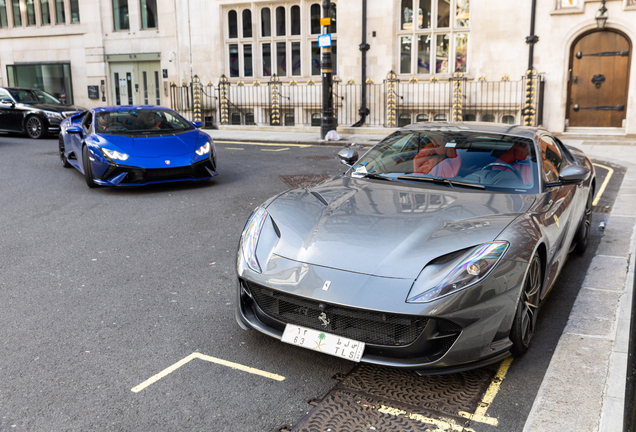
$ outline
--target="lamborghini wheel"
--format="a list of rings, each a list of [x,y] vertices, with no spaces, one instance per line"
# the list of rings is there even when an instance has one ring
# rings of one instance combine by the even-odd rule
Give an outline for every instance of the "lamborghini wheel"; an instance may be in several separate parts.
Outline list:
[[[96,188],[97,184],[94,181],[90,159],[90,155],[87,146],[83,146],[82,152],[83,166],[85,179],[86,183],[89,188]]]

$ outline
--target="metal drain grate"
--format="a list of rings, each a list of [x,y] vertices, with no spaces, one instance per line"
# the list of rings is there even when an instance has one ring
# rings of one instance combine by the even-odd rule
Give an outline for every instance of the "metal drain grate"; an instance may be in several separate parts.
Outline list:
[[[593,209],[593,213],[611,213],[612,207],[610,206],[594,206]]]
[[[320,161],[331,160],[335,159],[335,156],[307,156],[302,158],[303,159],[315,161]]]
[[[427,426],[437,430],[436,425],[445,424],[452,428],[467,426],[469,421],[458,413],[463,412],[474,413],[496,373],[497,365],[451,375],[420,376],[413,371],[395,369],[365,364],[361,364],[356,367],[304,417],[292,427],[293,432],[323,432],[329,430],[342,432],[375,430],[380,431],[397,431],[426,430]]]
[[[332,177],[333,176],[327,175],[288,175],[286,176],[280,176],[281,180],[285,183],[292,189],[303,187],[309,187],[319,183]]]

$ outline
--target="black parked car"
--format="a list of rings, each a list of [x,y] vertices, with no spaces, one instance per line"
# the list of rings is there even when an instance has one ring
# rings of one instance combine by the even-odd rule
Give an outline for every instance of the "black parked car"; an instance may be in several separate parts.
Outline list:
[[[83,108],[64,104],[51,95],[39,89],[21,88],[0,88],[0,131],[25,133],[31,138],[37,139],[45,137],[50,134],[55,135],[60,131],[59,123],[67,117],[79,111],[85,110]]]

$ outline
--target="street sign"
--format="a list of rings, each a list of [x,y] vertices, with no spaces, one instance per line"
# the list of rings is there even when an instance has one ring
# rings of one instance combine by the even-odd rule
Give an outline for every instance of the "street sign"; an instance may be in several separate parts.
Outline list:
[[[320,25],[324,26],[328,26],[331,25],[331,18],[329,17],[325,17],[327,18],[321,18],[320,21]]]
[[[331,34],[327,33],[329,34],[325,34],[318,36],[318,44],[320,48],[332,47],[332,43]]]

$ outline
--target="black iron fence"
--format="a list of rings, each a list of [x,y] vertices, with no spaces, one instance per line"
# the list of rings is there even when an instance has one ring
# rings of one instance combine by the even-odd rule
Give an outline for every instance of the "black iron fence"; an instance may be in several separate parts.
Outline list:
[[[527,76],[515,81],[504,76],[500,81],[487,81],[484,76],[472,82],[458,74],[447,81],[432,80],[424,82],[414,78],[407,81],[400,80],[392,71],[381,84],[368,80],[366,84],[368,115],[365,122],[365,126],[400,127],[416,122],[427,121],[480,121],[512,124],[541,125],[544,86],[543,77],[537,75]],[[305,82],[289,81],[282,82],[276,75],[266,82],[231,82],[223,75],[216,87],[212,83],[202,84],[195,75],[194,82],[180,86],[175,83],[171,84],[171,107],[192,121],[201,120],[208,128],[223,125],[292,126],[320,126],[322,111],[322,84],[313,80]],[[336,79],[333,86],[333,108],[338,126],[350,126],[358,121],[363,86],[352,81],[344,83]]]

